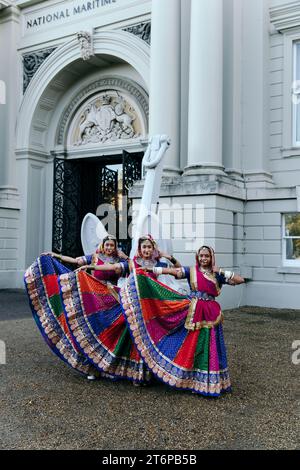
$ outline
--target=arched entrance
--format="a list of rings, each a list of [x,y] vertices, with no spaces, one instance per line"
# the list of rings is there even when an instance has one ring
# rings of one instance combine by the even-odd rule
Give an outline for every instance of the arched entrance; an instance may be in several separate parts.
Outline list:
[[[66,216],[55,219],[55,186],[58,182],[57,174],[63,169],[64,175],[64,194],[68,193],[71,199],[75,184],[67,175],[76,180],[76,170],[81,179],[80,186],[84,188],[94,187],[93,178],[100,174],[97,181],[108,181],[106,186],[110,191],[112,186],[109,182],[107,170],[116,171],[111,165],[121,165],[128,177],[129,160],[141,157],[147,141],[148,127],[148,85],[150,54],[148,45],[138,38],[126,32],[113,31],[96,33],[94,39],[95,56],[89,61],[82,61],[77,40],[73,40],[57,49],[49,56],[33,78],[25,93],[21,107],[17,129],[17,163],[19,184],[23,206],[21,212],[21,221],[26,235],[21,242],[21,256],[25,268],[42,250],[51,249],[54,238],[53,224],[56,228],[61,224],[61,239],[65,238],[66,232],[75,230],[78,234],[78,226],[66,226]],[[86,211],[94,212],[93,208],[106,201],[105,191],[100,192],[101,198],[93,197],[91,189],[85,196],[85,201],[81,206],[79,220]],[[68,204],[64,202],[64,213],[68,213]],[[78,253],[78,242],[71,254]],[[140,174],[135,173],[134,179]]]
[[[146,141],[148,124],[148,97],[142,87],[132,80],[118,76],[107,76],[91,83],[74,98],[61,118],[58,128],[57,147],[62,145],[67,149],[63,156],[59,150],[54,162],[53,234],[52,241],[52,249],[57,252],[67,253],[71,256],[79,256],[82,251],[80,236],[80,227],[85,214],[89,212],[96,214],[105,222],[107,231],[117,237],[123,250],[128,252],[130,248],[130,239],[128,230],[131,220],[129,212],[130,204],[128,192],[134,181],[141,179],[141,162],[143,154],[140,141]]]

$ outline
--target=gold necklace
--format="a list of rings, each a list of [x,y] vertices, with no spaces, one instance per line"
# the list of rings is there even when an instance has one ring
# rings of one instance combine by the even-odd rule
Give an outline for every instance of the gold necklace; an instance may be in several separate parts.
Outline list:
[[[203,268],[200,267],[200,271],[204,274],[208,276],[212,276],[213,275],[213,271],[211,270],[208,271],[203,269]]]

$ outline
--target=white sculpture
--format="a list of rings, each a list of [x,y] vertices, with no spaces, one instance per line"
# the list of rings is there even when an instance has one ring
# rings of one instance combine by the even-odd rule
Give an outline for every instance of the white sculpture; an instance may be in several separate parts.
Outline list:
[[[103,225],[96,215],[92,214],[93,213],[88,213],[84,218],[81,227],[81,239],[82,243],[83,251],[85,255],[89,255],[95,252],[99,244],[108,234]]]
[[[157,206],[159,196],[163,166],[163,157],[170,144],[169,138],[165,135],[159,136],[159,135],[151,138],[146,152],[143,159],[142,163],[147,170],[141,206],[133,241],[130,256],[133,257],[136,251],[137,242],[138,238],[146,233],[149,226],[153,226],[152,220],[156,218],[158,224],[157,213],[153,213],[152,209]],[[88,213],[83,220],[81,230],[81,238],[83,250],[85,255],[90,254],[95,251],[95,249],[103,238],[107,235],[107,232],[99,219],[94,214]],[[85,122],[90,122],[96,117],[93,113],[93,109],[90,109]],[[168,251],[170,247],[166,248],[162,240],[159,244],[162,251]]]
[[[141,204],[134,234],[130,256],[131,257],[135,254],[137,247],[137,242],[139,237],[151,232],[154,237],[159,239],[159,245],[162,250],[169,251],[171,247],[169,243],[166,247],[166,241],[162,240],[157,237],[159,233],[158,206],[163,167],[163,158],[170,145],[170,139],[165,135],[157,135],[150,138],[148,147],[143,159],[142,164],[147,171],[145,181]]]
[[[147,170],[141,204],[132,242],[130,257],[132,259],[136,253],[138,240],[143,235],[150,233],[157,239],[159,249],[172,254],[172,245],[170,240],[161,239],[155,235],[160,233],[158,213],[158,205],[161,183],[163,168],[163,159],[166,152],[170,145],[170,139],[165,135],[156,135],[149,139],[149,144],[143,159],[142,164]],[[83,250],[86,255],[94,252],[99,243],[107,234],[105,228],[96,216],[92,214],[87,214],[83,221],[81,235]],[[166,275],[162,275],[157,278],[165,284],[177,291],[187,294],[190,290],[187,281],[183,280],[179,281],[172,276]]]
[[[81,31],[77,33],[77,38],[80,46],[81,56],[84,61],[89,60],[94,54],[93,46],[93,42],[91,33],[85,31]]]

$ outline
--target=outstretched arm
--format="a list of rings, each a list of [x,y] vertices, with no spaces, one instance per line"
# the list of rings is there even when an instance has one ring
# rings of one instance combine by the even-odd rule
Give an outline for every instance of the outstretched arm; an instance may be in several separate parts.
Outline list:
[[[71,264],[80,265],[79,261],[79,258],[74,258],[62,255],[52,252],[44,252],[46,253],[42,253],[42,255],[49,255],[60,260],[60,261],[65,262]]]
[[[114,271],[118,274],[121,274],[122,272],[122,267],[121,263],[114,263],[116,264],[112,264],[94,265],[85,265],[79,268],[79,270],[85,270],[87,269],[97,271]]]
[[[244,278],[238,274],[234,273],[233,271],[229,271],[223,270],[222,269],[215,266],[213,270],[214,272],[224,276],[226,280],[227,284],[234,286],[237,285],[241,284],[246,282]]]
[[[167,259],[176,267],[181,267],[181,263],[176,259],[175,259],[173,255],[170,255],[166,253],[164,253],[160,251],[159,253],[160,257],[163,257]]]
[[[144,268],[145,271],[152,272],[157,275],[166,274],[171,275],[177,278],[182,278],[183,276],[183,272],[181,267],[179,268],[166,268],[156,267],[152,268],[146,267],[148,268]]]

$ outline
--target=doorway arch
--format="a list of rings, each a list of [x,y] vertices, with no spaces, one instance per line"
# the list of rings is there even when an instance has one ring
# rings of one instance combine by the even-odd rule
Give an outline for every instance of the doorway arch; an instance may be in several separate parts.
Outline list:
[[[21,263],[24,268],[43,250],[51,248],[52,234],[52,209],[53,187],[53,168],[54,152],[65,156],[66,148],[64,142],[59,143],[58,137],[60,133],[59,128],[72,92],[74,92],[74,84],[81,82],[81,87],[99,76],[99,71],[105,62],[116,65],[121,64],[129,65],[132,71],[129,79],[137,80],[147,95],[149,88],[150,47],[140,39],[130,33],[122,31],[103,31],[95,33],[93,40],[95,55],[87,63],[82,60],[78,42],[75,38],[59,47],[47,58],[31,81],[25,93],[20,109],[16,132],[16,151],[18,182],[21,196],[22,205],[20,217],[24,235],[21,239],[20,247]],[[87,78],[82,79],[85,73]]]

